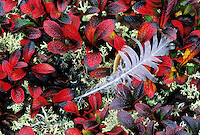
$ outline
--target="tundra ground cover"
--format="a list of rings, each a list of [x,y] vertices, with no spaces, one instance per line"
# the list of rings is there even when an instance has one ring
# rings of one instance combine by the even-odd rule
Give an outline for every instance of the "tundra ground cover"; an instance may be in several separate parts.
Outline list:
[[[51,135],[55,134],[78,135],[126,135],[130,134],[143,135],[165,135],[191,134],[198,135],[200,128],[200,103],[199,99],[200,81],[200,62],[199,58],[200,46],[200,25],[199,21],[200,11],[198,0],[118,0],[114,1],[104,0],[10,0],[0,0],[0,92],[0,134],[13,135],[33,134]]]

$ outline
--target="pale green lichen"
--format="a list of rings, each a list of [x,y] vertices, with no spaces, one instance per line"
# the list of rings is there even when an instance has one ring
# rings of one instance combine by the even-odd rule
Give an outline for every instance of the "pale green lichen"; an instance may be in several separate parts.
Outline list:
[[[177,85],[177,87],[181,88],[180,93],[185,96],[187,96],[187,98],[191,99],[195,99],[195,98],[199,99],[200,92],[199,91],[196,86],[192,84],[192,86],[190,86],[190,83],[192,79],[193,78],[198,79],[196,78],[200,79],[200,74],[198,71],[197,73],[189,76],[187,82],[185,84],[181,85]]]
[[[16,113],[22,110],[24,105],[24,103],[15,103],[10,106],[7,106],[7,109],[12,109],[14,113]]]
[[[20,119],[19,117],[18,121],[13,121],[13,126],[11,126],[11,129],[15,131],[20,129],[24,126],[28,126],[32,127],[36,135],[42,135],[48,133],[54,134],[57,135],[64,135],[67,128],[73,128],[74,126],[74,125],[73,121],[69,120],[68,119],[66,116],[64,118],[60,118],[60,116],[54,113],[54,112],[51,106],[48,110],[42,107],[42,113],[44,114],[37,114],[35,118],[31,118],[30,115],[30,107],[28,107],[26,108],[26,112]],[[61,112],[63,111],[61,108]]]
[[[4,49],[8,49],[6,50],[10,52],[8,53],[11,53],[15,51],[16,49],[20,49],[21,47],[20,42],[24,37],[25,36],[21,33],[16,33],[4,32],[3,35],[3,37],[0,37],[0,43],[1,45],[0,52]]]
[[[129,28],[127,26],[123,25],[119,22],[115,23],[115,31],[118,32],[119,35],[123,37],[122,38],[128,37],[129,39],[130,37],[129,33],[128,35]]]
[[[112,130],[115,126],[120,126],[120,124],[118,120],[117,115],[118,110],[109,110],[109,114],[108,115],[102,123],[106,125],[106,127],[102,129],[103,132],[107,132]]]
[[[154,95],[154,96],[151,100],[147,95],[146,97],[145,101],[146,100],[148,105],[153,106],[154,106],[158,103],[163,103],[165,98],[164,96],[161,96],[157,91]]]

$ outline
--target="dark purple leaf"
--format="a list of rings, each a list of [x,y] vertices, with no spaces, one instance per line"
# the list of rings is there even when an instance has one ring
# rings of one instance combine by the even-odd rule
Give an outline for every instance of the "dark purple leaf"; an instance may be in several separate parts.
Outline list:
[[[4,1],[0,1],[0,16],[2,16],[7,13],[5,11],[4,9],[4,6],[5,2]]]
[[[135,108],[139,115],[146,117],[150,117],[151,113],[151,110],[149,106],[145,104],[141,103],[136,103],[135,106]]]
[[[163,107],[160,112],[160,120],[167,119],[171,113],[172,113],[173,109],[171,105],[166,105],[168,106]]]
[[[135,128],[134,127],[135,125],[134,120],[130,113],[129,113],[126,111],[120,110],[122,111],[120,111],[117,113],[118,121],[124,126],[129,129]]]
[[[89,7],[85,13],[86,15],[90,14],[99,13],[100,12],[99,8],[95,7],[90,7],[90,9]]]
[[[86,120],[83,124],[83,126],[85,130],[89,130],[93,129],[99,125],[99,122],[98,124],[96,120]]]
[[[114,109],[118,110],[126,108],[131,107],[131,105],[129,101],[123,97],[117,97],[119,98],[115,98],[111,103],[109,107],[110,109]]]
[[[172,128],[173,129],[177,126],[178,126],[176,123],[170,120],[162,120],[161,122],[166,128],[168,126]]]
[[[41,31],[39,29],[35,28],[28,27],[30,28],[26,28],[26,32],[25,33],[27,38],[30,39],[36,39],[40,37],[41,35]]]
[[[167,126],[166,129],[166,135],[174,135],[174,133],[171,127]]]
[[[198,133],[198,128],[197,130],[198,127],[197,122],[191,117],[187,116],[183,116],[181,117],[182,119],[192,131],[194,135],[197,135]]]
[[[128,5],[125,4],[127,3],[113,2],[109,4],[107,8],[109,8],[107,10],[107,14],[110,15],[115,15],[119,13],[120,12],[124,12],[129,9],[130,6]]]
[[[100,67],[102,68],[98,68],[94,70],[89,74],[92,76],[98,78],[102,78],[110,75],[110,68],[104,68]]]
[[[128,22],[129,24],[130,22],[130,24],[133,28],[140,29],[142,22],[143,22],[142,19],[136,16],[130,16],[132,15],[128,16],[124,16],[124,20]]]
[[[128,100],[129,101],[133,100],[133,96],[130,88],[123,84],[119,84],[117,88],[117,91],[116,92],[119,97],[122,97]]]
[[[154,128],[154,124],[155,124],[153,120],[147,125],[145,135],[154,135],[154,131],[155,133]]]

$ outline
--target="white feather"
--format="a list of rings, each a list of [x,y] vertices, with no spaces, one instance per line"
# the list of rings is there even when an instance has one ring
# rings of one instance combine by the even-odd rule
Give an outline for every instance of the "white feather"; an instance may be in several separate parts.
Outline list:
[[[154,82],[158,81],[157,80],[147,69],[144,65],[147,65],[155,69],[159,68],[158,67],[158,63],[162,61],[154,56],[162,56],[167,54],[169,50],[169,45],[171,41],[163,36],[162,35],[160,41],[158,44],[158,39],[156,33],[154,36],[153,34],[153,39],[152,48],[149,41],[144,42],[144,50],[141,44],[137,39],[132,39],[138,44],[140,51],[140,57],[138,57],[137,53],[130,47],[129,46],[125,46],[122,51],[119,51],[120,56],[121,54],[121,59],[120,64],[118,67],[117,71],[107,78],[107,81],[103,83],[98,87],[96,87],[90,90],[86,93],[85,94],[75,98],[76,99],[88,96],[101,90],[109,89],[108,88],[109,86],[114,85],[121,83],[131,84],[131,77],[136,77],[137,79],[145,81],[146,79],[147,78]],[[127,53],[125,55],[124,51],[125,52]]]

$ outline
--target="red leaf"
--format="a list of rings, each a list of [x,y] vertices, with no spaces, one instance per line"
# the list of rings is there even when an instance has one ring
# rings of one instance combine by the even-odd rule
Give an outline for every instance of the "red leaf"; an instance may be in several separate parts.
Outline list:
[[[27,72],[20,68],[18,69],[17,69],[10,74],[8,78],[9,78],[9,80],[13,81],[17,81],[21,79],[25,76]]]
[[[149,106],[145,104],[141,103],[136,103],[135,106],[135,108],[139,115],[146,117],[149,117],[151,114],[151,110]]]
[[[158,70],[159,68],[158,72],[155,73],[155,75],[160,76],[164,76],[172,69],[170,67],[162,66],[158,66]]]
[[[17,63],[14,67],[15,68],[23,68],[28,66],[29,65],[25,62],[21,61]]]
[[[35,135],[35,134],[32,128],[27,126],[26,126],[22,128],[21,128],[18,135]]]
[[[85,32],[86,36],[89,41],[89,42],[93,44],[94,42],[94,35],[96,28],[97,27],[93,27],[92,23],[90,20],[89,24],[86,25]]]
[[[81,48],[82,45],[82,41],[77,41],[74,43],[69,43],[68,47],[69,45],[69,50],[71,51],[75,51]]]
[[[134,125],[134,120],[130,113],[129,113],[126,111],[122,110],[118,112],[117,115],[118,121],[124,126],[129,129],[133,128],[135,124]]]
[[[22,103],[24,100],[25,95],[24,94],[24,90],[21,88],[15,88],[17,89],[12,89],[11,92],[11,96],[14,102],[17,103]]]
[[[63,1],[57,1],[57,7],[59,11],[60,12],[64,12],[68,4],[69,3],[65,0],[61,0]]]
[[[94,34],[94,41],[96,41],[108,36],[113,32],[115,26],[115,22],[113,20],[109,19],[102,21],[99,25],[98,23],[96,30]]]
[[[78,117],[74,119],[74,123],[77,124],[83,124],[85,121],[85,119],[80,117]]]
[[[78,16],[73,15],[72,11],[70,10],[68,14],[69,15],[71,20],[71,25],[72,23],[74,27],[78,30],[80,26],[80,17]],[[64,27],[65,27],[65,26],[64,25]]]
[[[42,93],[42,88],[39,86],[33,87],[29,85],[28,84],[28,89],[30,93],[33,98],[38,98]]]
[[[6,77],[8,75],[3,71],[1,63],[0,65],[0,79],[2,79]]]
[[[50,12],[50,16],[55,19],[58,19],[61,15],[61,14],[55,6],[56,5],[54,5]],[[47,2],[47,4],[48,4],[48,3]]]
[[[181,22],[177,20],[173,20],[171,21],[174,26],[177,27],[180,32],[180,33],[183,38],[184,34],[184,30],[183,26]]]
[[[90,95],[89,99],[88,99],[93,111],[94,112],[95,112],[100,109],[100,108],[102,101],[101,94],[99,93],[94,94]]]
[[[124,12],[130,8],[130,5],[125,4],[127,3],[122,2],[123,0],[117,2],[113,2],[108,5],[107,14],[110,15],[115,15],[119,13],[120,12]]]
[[[119,126],[115,126],[111,131],[107,132],[105,132],[106,134],[111,135],[116,135],[120,134],[123,130],[123,128]]]
[[[84,129],[87,130],[91,130],[95,128],[100,124],[96,122],[98,121],[94,120],[86,120],[83,124]]]
[[[14,0],[7,0],[6,2],[5,0],[4,8],[5,12],[9,12],[15,7],[18,2]]]
[[[153,8],[154,7],[153,3],[152,3],[149,1],[140,1],[134,4],[134,9],[138,12],[143,15],[156,15],[156,14]]]
[[[64,33],[61,27],[60,26],[60,25],[53,21],[49,20],[45,20],[43,24],[44,29],[47,34],[52,37],[58,39],[63,39],[64,37]]]
[[[52,102],[59,102],[68,101],[72,99],[73,99],[74,96],[71,89],[64,89],[62,90],[55,95],[52,100],[54,101]]]
[[[110,75],[110,68],[98,68],[94,70],[89,74],[92,76],[98,78],[102,78]]]
[[[11,88],[11,84],[10,84],[6,82],[4,82],[0,80],[0,90],[1,92],[5,92],[9,90]]]
[[[30,109],[31,118],[33,118],[39,113],[40,109]]]
[[[138,39],[142,40],[139,42],[143,43],[148,40],[150,40],[155,32],[157,31],[158,25],[157,23],[148,21],[149,22],[144,22],[141,27],[138,33]]]
[[[4,29],[2,28],[0,28],[0,37],[3,37]]]
[[[2,63],[2,68],[4,72],[8,75],[12,72],[13,72],[12,64],[11,66],[10,63],[6,60],[5,59]]]
[[[197,43],[187,48],[186,49],[184,53],[183,60],[180,64],[182,66],[185,64],[196,55],[200,52],[200,47],[199,43]]]
[[[27,28],[25,34],[26,34],[26,38],[31,39],[36,39],[40,37],[41,35],[41,31],[39,29],[35,28]]]
[[[103,38],[103,40],[104,40],[110,44],[110,45],[114,47],[114,40],[117,35],[114,30],[110,35]]]
[[[62,28],[64,36],[67,37],[68,37],[76,41],[81,41],[82,39],[78,31],[74,25],[72,24],[65,24],[63,28]]]
[[[33,41],[29,41],[31,42],[28,42],[25,46],[23,50],[23,54],[24,60],[26,63],[29,63],[29,61],[34,53],[35,51],[35,43]]]
[[[50,64],[44,63],[40,63],[32,67],[31,68],[32,71],[40,74],[44,74],[53,73],[55,71],[54,66],[53,68]]]
[[[134,77],[132,77],[132,79],[131,83],[133,87],[137,88],[143,81],[141,81]]]
[[[47,50],[53,53],[54,53],[58,54],[63,53],[68,51],[68,47],[62,42],[58,41],[54,40],[56,41],[52,41],[48,43]]]
[[[173,9],[174,9],[177,3],[177,0],[167,0],[165,1],[164,1],[162,13],[160,21],[160,28],[164,29],[166,27],[164,26],[167,21],[169,18]]]
[[[12,67],[14,67],[16,65],[19,60],[21,56],[21,51],[18,49],[12,53],[9,58],[9,62]]]
[[[101,12],[103,11],[105,6],[107,2],[107,0],[99,0],[99,8]]]
[[[24,46],[29,42],[32,40],[29,39],[22,39],[21,41],[20,39],[20,43],[23,47]]]
[[[116,34],[114,41],[114,46],[117,51],[121,51],[121,49],[122,49],[125,44],[126,46],[126,43],[121,36],[117,35]]]
[[[146,78],[145,85],[145,91],[148,96],[148,97],[153,98],[155,93],[157,90],[156,86],[151,80],[147,79]]]
[[[190,83],[191,87],[193,83],[195,86],[196,84],[197,89],[200,90],[200,79],[197,78],[197,79],[192,78],[191,82]]]
[[[167,56],[161,56],[162,63],[158,65],[167,66],[165,67],[170,67],[170,69],[173,65],[174,64],[171,58]]]
[[[169,71],[171,72],[167,73],[163,81],[167,84],[173,83],[175,81],[174,72],[173,71]]]
[[[48,103],[46,99],[41,96],[37,97],[39,98],[34,98],[32,101],[32,109],[38,109],[42,107],[43,106],[51,104],[49,103]]]
[[[98,67],[98,66],[101,62],[102,58],[100,52],[96,52],[90,53],[87,52],[84,58],[84,63],[85,61],[86,66],[89,70],[93,70]]]
[[[73,102],[71,101],[67,101],[60,103],[60,106],[63,107],[64,110],[71,113],[79,114],[78,106]]]
[[[65,131],[65,135],[82,135],[82,133],[76,128],[69,128]]]
[[[179,73],[177,71],[175,78],[175,79],[177,83],[183,85],[181,84],[185,84],[188,78],[188,76],[186,75],[179,76]]]

